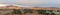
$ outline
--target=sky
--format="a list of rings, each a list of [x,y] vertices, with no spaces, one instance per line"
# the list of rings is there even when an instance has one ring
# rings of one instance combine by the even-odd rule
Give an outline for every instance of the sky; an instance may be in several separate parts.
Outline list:
[[[0,0],[0,4],[3,3],[15,4],[23,6],[31,6],[36,7],[34,6],[41,7],[60,7],[60,0]]]

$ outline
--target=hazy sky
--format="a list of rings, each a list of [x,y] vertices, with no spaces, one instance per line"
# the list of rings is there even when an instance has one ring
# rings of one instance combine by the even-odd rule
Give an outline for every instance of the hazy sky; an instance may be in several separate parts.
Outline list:
[[[25,6],[34,6],[45,7],[60,7],[60,0],[0,0],[0,3],[8,3],[15,4],[19,4]]]

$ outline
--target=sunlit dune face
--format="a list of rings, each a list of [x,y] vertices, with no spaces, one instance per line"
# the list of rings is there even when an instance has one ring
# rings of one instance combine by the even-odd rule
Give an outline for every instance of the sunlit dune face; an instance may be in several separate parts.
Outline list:
[[[0,6],[7,6],[4,4],[0,4]]]
[[[0,4],[0,6],[7,6],[11,4],[9,4]]]
[[[2,9],[6,8],[7,5],[5,4],[0,4],[0,8]]]

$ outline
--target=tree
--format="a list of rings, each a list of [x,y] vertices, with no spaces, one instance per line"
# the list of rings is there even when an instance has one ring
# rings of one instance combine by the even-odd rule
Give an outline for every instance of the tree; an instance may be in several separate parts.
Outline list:
[[[13,9],[13,13],[17,14],[21,14],[21,11],[18,9]]]
[[[46,12],[46,10],[35,10],[39,13],[37,14],[45,14]]]
[[[24,11],[23,9],[24,13],[33,13],[31,9],[24,9]]]

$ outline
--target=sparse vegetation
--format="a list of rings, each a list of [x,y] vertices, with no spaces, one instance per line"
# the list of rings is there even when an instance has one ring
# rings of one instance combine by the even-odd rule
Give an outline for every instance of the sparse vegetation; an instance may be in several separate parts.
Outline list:
[[[31,9],[24,9],[24,11],[23,9],[24,13],[33,13]]]

